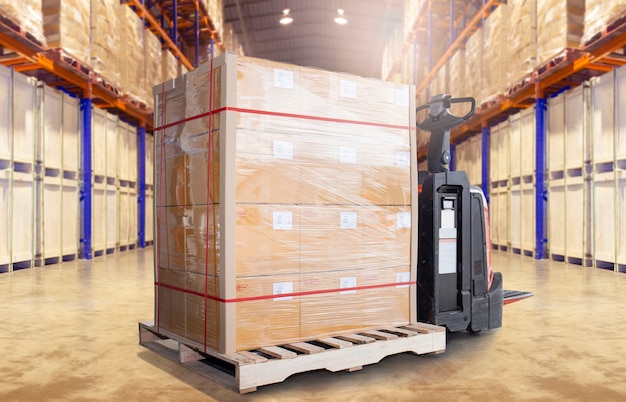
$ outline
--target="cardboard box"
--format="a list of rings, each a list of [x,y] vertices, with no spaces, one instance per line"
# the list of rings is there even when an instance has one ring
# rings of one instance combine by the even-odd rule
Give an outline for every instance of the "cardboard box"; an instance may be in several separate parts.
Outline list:
[[[301,245],[300,232],[300,214],[297,207],[290,205],[269,205],[237,204],[235,208],[236,221],[234,238],[236,258],[235,263],[237,276],[252,276],[286,274],[296,274],[300,272],[300,249]]]
[[[242,301],[235,303],[236,315],[236,343],[238,349],[251,349],[265,345],[271,345],[295,342],[301,339],[300,310],[300,298],[292,296],[279,296],[283,294],[296,293],[300,291],[299,274],[292,275],[276,275],[253,277],[243,277],[237,278],[237,288],[236,295],[237,299],[252,298],[262,296],[276,296],[270,298]]]

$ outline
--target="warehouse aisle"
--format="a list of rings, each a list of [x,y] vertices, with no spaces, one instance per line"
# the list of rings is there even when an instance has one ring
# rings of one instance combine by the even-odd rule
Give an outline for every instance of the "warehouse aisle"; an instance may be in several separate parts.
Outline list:
[[[626,293],[626,275],[501,253],[494,254],[494,266],[504,274],[505,288],[534,291],[536,297],[504,307],[504,327],[500,330],[473,336],[465,333],[449,335],[447,353],[419,357],[407,354],[388,357],[378,364],[353,373],[312,372],[293,376],[284,383],[262,387],[255,393],[241,396],[183,368],[138,345],[137,321],[151,319],[153,298],[152,248],[99,257],[91,261],[79,261],[0,274],[0,291],[3,307],[0,319],[0,399],[4,401],[27,400],[196,400],[256,400],[260,401],[293,400],[452,400],[519,400],[530,399],[553,400],[625,400],[626,394],[623,369],[626,356],[626,310],[623,306]]]

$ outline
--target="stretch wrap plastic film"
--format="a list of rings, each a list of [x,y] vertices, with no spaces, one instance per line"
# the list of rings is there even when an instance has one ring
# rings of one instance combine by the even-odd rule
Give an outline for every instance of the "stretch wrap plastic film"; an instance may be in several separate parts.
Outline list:
[[[612,23],[626,15],[626,0],[613,0],[609,1],[603,0],[586,0],[585,6],[584,29],[584,34],[582,38],[582,43],[584,44],[592,40],[596,35],[600,34]]]
[[[416,207],[414,136],[414,89],[410,86],[226,54],[183,76],[155,87],[155,140],[157,253],[155,314],[157,326],[203,346],[224,352],[312,339],[367,328],[411,323],[410,296],[414,290],[415,272],[411,262],[415,251]]]
[[[117,8],[126,6],[110,0],[91,0],[91,63],[95,71],[99,74],[109,83],[115,86],[119,86],[121,82],[121,66],[123,63],[123,53],[121,50],[120,23],[118,20],[118,15]]]
[[[90,2],[83,0],[43,0],[41,4],[43,14],[44,30],[48,47],[51,48],[59,48],[82,63],[89,65],[90,61]]]
[[[45,45],[46,43],[44,34],[42,13],[41,10],[41,0],[24,0],[20,1],[12,0],[0,0],[0,14],[1,14],[9,18],[12,22],[16,24],[26,33],[31,35],[40,42]]]
[[[583,33],[583,21],[585,10],[585,0],[537,0],[537,42],[538,64],[541,65],[555,57],[567,48],[578,48],[580,45],[581,37]]]

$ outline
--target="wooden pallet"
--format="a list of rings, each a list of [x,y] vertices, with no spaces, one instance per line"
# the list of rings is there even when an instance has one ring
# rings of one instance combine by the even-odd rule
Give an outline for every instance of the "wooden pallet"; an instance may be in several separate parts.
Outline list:
[[[158,331],[152,322],[139,322],[139,343],[144,346],[162,355],[215,382],[233,389],[242,394],[255,391],[260,386],[282,382],[293,374],[323,369],[333,372],[361,370],[363,366],[377,363],[385,357],[406,352],[417,354],[444,353],[446,344],[446,331],[443,327],[420,323],[403,326],[368,330],[310,341],[293,343],[285,345],[274,345],[248,351],[225,354],[210,350],[202,354],[183,339],[165,331]]]

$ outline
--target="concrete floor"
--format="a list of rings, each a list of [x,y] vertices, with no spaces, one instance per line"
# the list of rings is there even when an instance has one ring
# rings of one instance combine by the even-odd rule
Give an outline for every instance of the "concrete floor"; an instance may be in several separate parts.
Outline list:
[[[405,354],[388,357],[378,364],[353,373],[312,372],[293,376],[283,383],[261,387],[257,392],[241,396],[198,375],[138,345],[137,322],[152,319],[153,289],[152,248],[99,257],[91,261],[78,261],[0,274],[0,401],[128,400],[195,400],[243,401],[326,400],[354,401],[387,400],[441,400],[452,401],[475,400],[626,400],[626,275],[612,272],[500,253],[494,254],[494,267],[503,272],[506,288],[534,291],[533,298],[504,307],[504,328],[475,336],[465,333],[448,335],[447,351],[440,355],[417,356]]]

